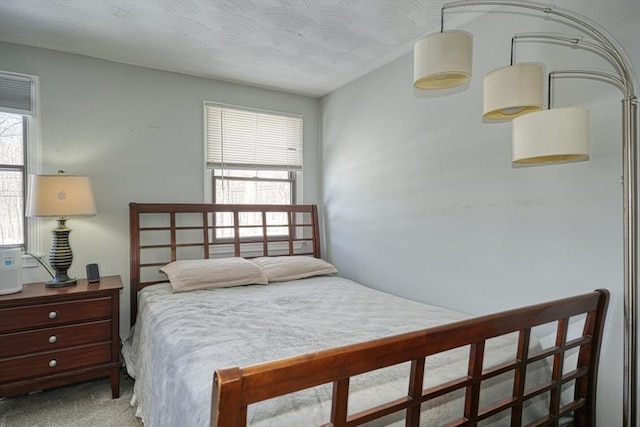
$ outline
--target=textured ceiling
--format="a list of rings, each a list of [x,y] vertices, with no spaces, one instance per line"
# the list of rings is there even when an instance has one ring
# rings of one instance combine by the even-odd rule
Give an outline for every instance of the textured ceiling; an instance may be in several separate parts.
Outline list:
[[[86,55],[126,63],[287,91],[317,97],[324,95],[410,51],[418,38],[440,28],[440,9],[445,0],[0,0],[0,40]]]

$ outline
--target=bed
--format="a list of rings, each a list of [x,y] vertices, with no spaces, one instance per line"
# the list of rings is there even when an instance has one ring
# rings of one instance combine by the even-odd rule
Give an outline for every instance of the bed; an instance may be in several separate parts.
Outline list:
[[[135,378],[134,397],[137,412],[147,426],[237,426],[276,427],[324,425],[342,426],[439,425],[558,425],[571,422],[580,426],[594,425],[598,360],[609,293],[603,290],[482,317],[471,316],[385,294],[320,269],[320,273],[302,277],[295,275],[259,283],[176,292],[177,275],[170,271],[171,283],[157,270],[185,262],[181,275],[205,258],[207,266],[218,259],[252,261],[266,269],[271,265],[321,262],[318,213],[315,205],[235,205],[130,203],[131,306],[132,332],[122,349],[129,374]],[[540,332],[554,336],[550,346],[534,337]]]

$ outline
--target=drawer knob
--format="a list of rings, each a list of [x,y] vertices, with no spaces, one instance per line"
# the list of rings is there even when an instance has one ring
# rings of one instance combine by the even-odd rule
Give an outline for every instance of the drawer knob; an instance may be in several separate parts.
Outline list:
[[[57,337],[54,335],[53,335],[48,338],[48,342],[52,344],[56,342],[57,341]]]
[[[58,363],[57,360],[53,359],[49,361],[48,366],[52,368],[56,367]]]
[[[50,311],[48,315],[49,319],[55,319],[57,317],[58,313],[55,311]]]

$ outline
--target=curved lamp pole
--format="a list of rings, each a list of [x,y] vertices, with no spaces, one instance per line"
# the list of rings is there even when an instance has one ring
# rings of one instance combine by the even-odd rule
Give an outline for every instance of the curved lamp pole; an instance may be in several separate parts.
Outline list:
[[[518,1],[500,0],[470,0],[445,4],[441,11],[441,35],[444,35],[444,19],[445,11],[458,9],[463,12],[474,6],[502,6],[528,9],[558,18],[568,25],[579,28],[592,39],[555,34],[538,34],[520,36],[558,41],[573,45],[583,44],[607,58],[616,70],[616,75],[605,72],[589,72],[612,81],[623,91],[622,108],[623,211],[624,269],[624,342],[623,427],[635,427],[637,423],[637,390],[638,384],[637,357],[638,335],[637,302],[638,283],[637,270],[638,245],[637,226],[638,215],[637,184],[637,149],[638,105],[636,76],[633,71],[633,65],[621,45],[605,29],[595,22],[572,11],[545,4],[522,0]],[[440,52],[444,52],[444,61],[456,68],[449,74],[442,71],[442,67],[436,66],[418,69],[414,63],[414,69],[427,74],[417,77],[414,83],[418,88],[427,89],[447,88],[466,83],[470,78],[470,61],[457,58],[453,51],[458,47],[467,55],[470,44],[470,37],[465,37],[461,31],[447,42],[434,39],[433,43],[440,43]],[[583,71],[573,71],[569,70],[565,73],[586,73]],[[443,83],[439,87],[438,78]]]

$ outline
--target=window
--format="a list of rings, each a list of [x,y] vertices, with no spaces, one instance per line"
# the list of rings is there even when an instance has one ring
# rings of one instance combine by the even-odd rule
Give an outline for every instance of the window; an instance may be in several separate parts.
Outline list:
[[[210,185],[210,199],[212,203],[229,204],[296,204],[302,173],[303,118],[299,115],[250,109],[206,102],[204,107],[205,119],[205,142],[207,173]],[[243,229],[242,237],[258,236],[262,232],[259,227]],[[279,214],[274,214],[274,218],[267,218],[271,224],[286,224],[286,218]],[[280,228],[269,228],[269,233],[286,234],[286,227]],[[255,224],[260,222],[255,218],[245,218],[243,222]],[[216,237],[223,238],[228,236],[221,235]]]
[[[296,172],[263,170],[232,170],[214,169],[213,178],[214,185],[213,198],[213,203],[230,204],[292,204],[295,200],[295,190]]]
[[[30,165],[35,170],[35,154],[30,157],[29,152],[31,136],[29,130],[34,128],[34,95],[35,79],[29,76],[0,72],[0,248],[7,247],[24,247],[28,244],[27,231],[30,222],[26,221],[24,215],[26,195],[26,178]]]
[[[23,246],[25,241],[24,212],[25,178],[25,138],[24,125],[25,119],[19,115],[0,112],[0,229],[1,247],[8,247]]]

